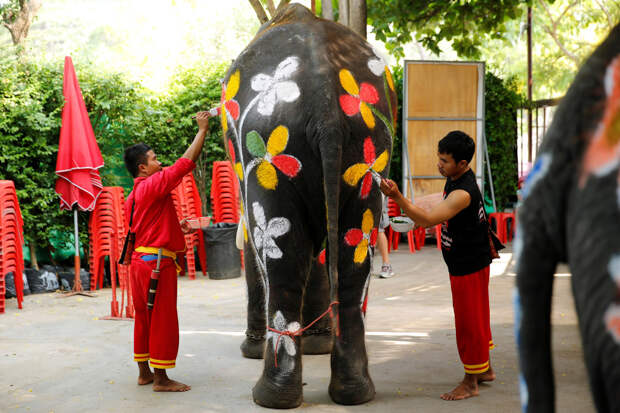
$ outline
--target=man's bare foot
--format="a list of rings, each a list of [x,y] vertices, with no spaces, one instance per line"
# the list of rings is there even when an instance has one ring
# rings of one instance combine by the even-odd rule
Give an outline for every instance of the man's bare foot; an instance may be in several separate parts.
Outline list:
[[[491,367],[488,368],[490,369],[483,373],[477,375],[477,379],[478,383],[494,381],[496,377],[495,373]]]
[[[154,380],[154,376],[152,372],[149,372],[148,375],[143,376],[142,373],[139,377],[138,380],[138,384],[141,385],[146,385],[152,383]]]
[[[144,385],[152,383],[154,380],[154,375],[151,371],[149,367],[148,362],[138,362],[139,372],[138,385]]]
[[[440,397],[444,400],[461,400],[475,396],[479,395],[477,380],[475,375],[466,374],[462,382],[450,392],[442,394]]]
[[[169,379],[165,369],[160,369],[154,368],[154,374],[153,391],[158,392],[184,392],[190,390],[191,386]]]
[[[153,384],[153,391],[158,392],[184,392],[190,390],[191,386],[172,380],[168,379],[162,382]]]

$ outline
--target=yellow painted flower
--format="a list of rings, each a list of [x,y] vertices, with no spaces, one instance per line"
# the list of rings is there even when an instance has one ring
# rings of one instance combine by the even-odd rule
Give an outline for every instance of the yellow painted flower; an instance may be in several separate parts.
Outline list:
[[[224,134],[228,129],[228,125],[227,112],[234,120],[238,120],[240,112],[240,108],[238,102],[234,99],[240,87],[240,73],[237,69],[230,77],[227,84],[222,87],[221,104],[223,109],[221,112],[221,122]]]
[[[269,138],[266,147],[262,137],[255,131],[250,131],[246,136],[246,145],[250,153],[257,158],[259,162],[256,174],[259,184],[266,189],[274,190],[278,183],[276,168],[286,175],[291,178],[295,177],[301,169],[301,163],[296,157],[289,155],[281,154],[286,148],[288,142],[289,134],[288,129],[284,126],[280,125],[273,130]]]
[[[355,246],[354,258],[353,262],[360,264],[364,262],[367,256],[369,246],[374,246],[376,243],[378,231],[374,226],[374,220],[372,212],[370,209],[366,209],[362,218],[361,229],[355,228],[351,229],[346,233],[344,239],[347,246]]]
[[[379,179],[379,173],[383,171],[387,165],[388,159],[388,151],[384,150],[379,157],[376,157],[376,150],[371,138],[367,137],[364,142],[364,159],[365,163],[357,163],[348,168],[343,175],[343,178],[346,183],[351,186],[356,186],[362,177],[363,179],[360,194],[361,198],[364,199],[368,197],[372,187],[373,175],[375,175],[375,179]]]
[[[375,119],[371,109],[368,105],[375,105],[379,100],[379,96],[375,87],[369,83],[363,82],[359,86],[350,71],[346,69],[342,69],[339,73],[340,82],[342,86],[348,94],[344,94],[340,96],[339,101],[341,108],[348,116],[353,116],[359,112],[367,126],[372,130],[375,126]]]

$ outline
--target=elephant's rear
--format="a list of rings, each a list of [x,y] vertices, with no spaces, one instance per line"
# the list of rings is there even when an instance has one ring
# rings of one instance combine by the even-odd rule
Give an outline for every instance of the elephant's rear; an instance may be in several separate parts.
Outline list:
[[[592,394],[598,410],[602,412],[620,412],[620,129],[617,121],[620,117],[620,27],[617,26],[582,67],[557,111],[524,189],[524,201],[519,213],[517,241],[515,247],[517,262],[517,284],[520,295],[516,312],[523,315],[522,319],[517,318],[517,335],[523,376],[522,399],[528,412],[554,411],[554,394],[550,347],[551,343],[550,317],[553,276],[556,262],[567,261],[571,268],[573,289]]]

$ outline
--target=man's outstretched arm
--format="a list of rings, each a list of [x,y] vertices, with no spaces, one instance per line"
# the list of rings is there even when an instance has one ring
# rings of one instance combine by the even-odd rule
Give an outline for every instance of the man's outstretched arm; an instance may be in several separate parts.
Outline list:
[[[402,195],[394,181],[383,179],[380,184],[380,188],[383,193],[393,199],[399,206],[407,216],[413,220],[415,224],[427,228],[439,224],[450,219],[468,206],[471,199],[470,195],[464,190],[456,190],[450,193],[448,197],[435,206],[431,211],[427,211],[415,205],[408,199]]]
[[[186,158],[196,162],[201,152],[203,147],[204,141],[208,127],[208,119],[210,115],[208,111],[204,111],[196,113],[196,119],[199,129],[194,139],[188,148],[183,155],[182,158]]]

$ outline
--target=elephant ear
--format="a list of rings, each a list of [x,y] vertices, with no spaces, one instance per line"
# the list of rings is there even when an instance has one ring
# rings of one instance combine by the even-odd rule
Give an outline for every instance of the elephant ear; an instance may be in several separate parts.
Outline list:
[[[246,145],[249,151],[253,156],[261,158],[265,156],[266,152],[266,147],[264,141],[257,131],[251,130],[246,136]]]

